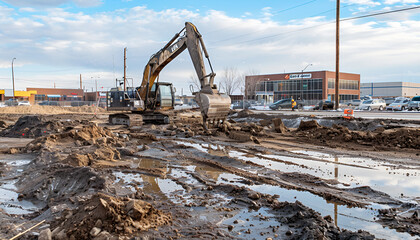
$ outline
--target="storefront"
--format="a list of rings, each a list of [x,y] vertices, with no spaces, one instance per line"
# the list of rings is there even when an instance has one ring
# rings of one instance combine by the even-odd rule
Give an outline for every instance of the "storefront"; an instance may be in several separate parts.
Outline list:
[[[304,99],[309,104],[314,104],[320,100],[329,99],[334,99],[335,87],[335,72],[325,71],[319,71],[315,72],[293,73],[278,74],[260,75],[246,76],[245,97],[249,99],[271,103],[283,99],[292,97],[296,99]],[[360,98],[360,75],[358,74],[340,73],[340,82],[339,86],[340,96],[340,102],[356,99]]]

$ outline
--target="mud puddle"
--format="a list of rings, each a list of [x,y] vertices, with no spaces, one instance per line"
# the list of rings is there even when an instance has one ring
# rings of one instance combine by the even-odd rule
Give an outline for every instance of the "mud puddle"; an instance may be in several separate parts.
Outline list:
[[[256,154],[252,155],[247,151],[226,150],[223,146],[211,144],[202,144],[186,142],[182,142],[183,145],[189,146],[213,155],[216,151],[227,156],[236,158],[262,165],[266,168],[288,173],[294,172],[305,173],[324,179],[334,179],[346,185],[338,185],[341,187],[352,187],[369,186],[374,189],[387,193],[392,197],[407,201],[415,199],[420,191],[420,178],[419,169],[409,168],[401,168],[401,166],[391,164],[384,161],[373,160],[368,158],[359,158],[347,156],[335,156],[321,152],[301,150],[295,150],[290,153],[303,155],[301,157],[293,157],[281,155],[267,154]]]
[[[318,196],[304,191],[290,190],[275,186],[263,184],[264,185],[247,185],[240,183],[244,181],[242,177],[232,174],[226,173],[221,175],[218,184],[231,184],[241,187],[243,186],[264,194],[279,195],[278,200],[281,201],[293,202],[298,201],[320,213],[323,216],[330,215],[333,219],[336,226],[346,229],[354,231],[361,229],[368,231],[373,234],[378,238],[389,239],[417,239],[406,233],[400,233],[393,229],[385,228],[380,224],[375,222],[379,209],[390,208],[387,205],[375,204],[370,205],[371,209],[359,208],[350,208],[333,202],[329,202]]]
[[[9,214],[14,214],[21,215],[35,212],[40,208],[29,201],[19,199],[19,195],[17,192],[18,190],[15,185],[17,181],[17,174],[23,171],[23,168],[33,160],[33,156],[29,155],[24,155],[18,154],[16,155],[0,155],[0,163],[4,164],[2,167],[4,171],[2,172],[2,176],[0,179],[0,208],[5,212]]]
[[[392,196],[400,196],[401,191],[406,195],[412,194],[414,198],[418,192],[418,175],[414,169],[396,169],[397,166],[392,166],[383,162],[379,162],[369,159],[345,157],[347,156],[336,157],[320,152],[311,152],[295,151],[295,153],[306,154],[312,158],[310,159],[273,155],[262,155],[262,157],[281,159],[282,162],[274,161],[255,156],[251,157],[247,153],[226,149],[222,146],[207,144],[199,144],[187,142],[182,142],[183,145],[193,147],[203,152],[216,151],[231,157],[235,157],[246,161],[250,161],[263,166],[267,168],[279,170],[285,172],[302,172],[328,179],[336,179],[342,182],[350,184],[350,187],[363,185],[367,185],[385,192],[393,193]],[[226,173],[219,173],[217,180],[217,184],[232,184],[240,187],[244,186],[261,193],[280,196],[277,200],[291,202],[300,201],[305,205],[321,213],[322,216],[329,215],[333,217],[335,224],[339,227],[355,231],[359,229],[363,229],[368,231],[380,238],[405,239],[416,239],[407,233],[400,233],[395,230],[385,228],[380,224],[375,222],[379,209],[389,208],[391,206],[378,204],[373,204],[369,206],[372,209],[358,208],[350,208],[336,203],[328,202],[323,198],[305,191],[290,190],[276,186],[268,185],[247,185],[242,183],[247,181],[243,178],[234,174]],[[318,157],[321,161],[313,160]],[[392,174],[387,173],[392,170]]]
[[[271,210],[267,208],[261,208],[257,211],[253,210],[244,209],[232,217],[222,221],[218,225],[223,224],[232,227],[231,233],[241,238],[248,239],[265,239],[270,237],[274,239],[280,236],[284,236],[289,229],[287,226],[282,226],[282,224],[276,220],[276,216],[269,212]]]
[[[183,204],[187,206],[203,206],[203,202],[207,205],[214,207],[227,203],[230,199],[230,198],[221,194],[212,194],[211,198],[205,197],[197,197],[193,189],[200,189],[206,187],[190,175],[189,172],[200,172],[205,171],[198,166],[188,166],[184,168],[181,166],[175,166],[167,172],[168,178],[162,178],[144,174],[127,173],[115,171],[113,176],[116,176],[118,182],[122,183],[126,189],[129,189],[132,193],[136,192],[134,185],[135,186],[141,189],[146,194],[156,195],[166,200],[169,200],[176,204]],[[148,161],[152,161],[150,158]]]

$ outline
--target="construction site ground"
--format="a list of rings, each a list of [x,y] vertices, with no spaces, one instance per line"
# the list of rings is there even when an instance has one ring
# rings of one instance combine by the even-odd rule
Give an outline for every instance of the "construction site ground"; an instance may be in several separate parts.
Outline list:
[[[0,121],[0,239],[107,239],[420,239],[420,120],[364,119],[345,120],[341,117],[322,117],[294,114],[268,114],[256,111],[232,111],[225,123],[213,126],[207,131],[202,127],[200,112],[193,110],[170,111],[171,123],[166,125],[144,125],[128,127],[108,124],[108,113],[94,109],[72,110],[44,107],[28,114],[17,111],[1,112]]]

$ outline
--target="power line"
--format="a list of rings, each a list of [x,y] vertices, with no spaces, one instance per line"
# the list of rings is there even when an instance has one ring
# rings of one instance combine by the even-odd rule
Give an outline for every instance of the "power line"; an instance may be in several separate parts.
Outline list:
[[[420,6],[416,6],[414,7],[407,8],[401,9],[393,10],[377,13],[369,14],[360,16],[352,17],[339,20],[341,21],[345,21],[359,19],[369,17],[375,16],[388,14],[393,13],[406,11],[410,10],[419,9],[420,7]]]
[[[286,34],[292,33],[305,30],[322,26],[330,24],[335,23],[335,21],[331,21],[326,23],[325,23],[300,29],[292,31],[280,33],[263,37],[253,39],[240,42],[236,43],[238,44],[252,42],[260,40],[262,40],[279,36]],[[420,7],[420,6],[414,6],[416,7],[405,8],[403,9],[393,10],[377,13],[370,14],[353,17],[348,18],[340,19],[340,21],[346,21],[364,18],[375,16],[388,14],[398,12],[408,11],[410,10],[419,9]]]

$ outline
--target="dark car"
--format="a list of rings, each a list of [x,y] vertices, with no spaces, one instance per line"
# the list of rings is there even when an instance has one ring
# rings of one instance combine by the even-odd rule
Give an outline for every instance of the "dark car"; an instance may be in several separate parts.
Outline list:
[[[293,100],[290,98],[286,98],[288,99],[283,99],[276,102],[275,102],[268,107],[273,110],[277,110],[287,108],[292,108],[292,104],[291,100]],[[296,100],[297,105],[296,105],[298,109],[303,107],[305,101],[303,100]]]
[[[248,101],[240,101],[236,103],[235,103],[232,108],[235,109],[249,109],[251,107],[251,103]]]
[[[334,109],[335,102],[333,101],[325,100],[321,100],[323,101],[318,102],[316,106],[315,105],[314,110],[330,110]]]
[[[39,103],[38,104],[38,105],[49,106],[59,106],[59,103],[56,101],[44,101]]]

